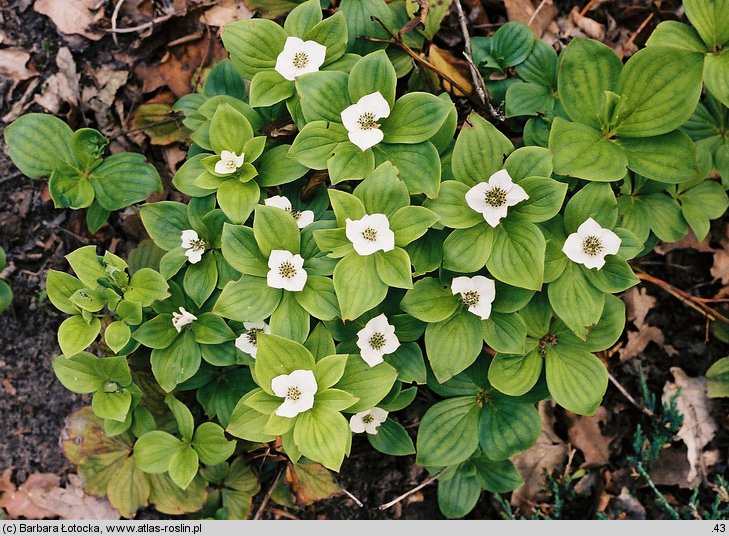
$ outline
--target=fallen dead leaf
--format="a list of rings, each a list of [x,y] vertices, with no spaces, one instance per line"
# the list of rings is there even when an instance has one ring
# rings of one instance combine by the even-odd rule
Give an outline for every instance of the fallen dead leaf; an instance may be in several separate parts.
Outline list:
[[[82,92],[81,107],[83,111],[91,110],[94,114],[98,129],[108,137],[117,137],[120,132],[119,120],[114,117],[113,113],[116,94],[122,86],[126,84],[129,74],[127,70],[115,70],[104,66],[94,70],[89,69],[89,75],[94,81],[94,85],[87,85],[83,87]]]
[[[321,465],[316,463],[309,463],[307,464],[297,464],[288,466],[286,472],[286,480],[291,486],[292,492],[300,504],[308,504],[331,497],[332,496],[341,493],[341,487],[334,482],[333,473]]]
[[[676,352],[672,347],[665,345],[665,338],[663,333],[659,328],[647,324],[645,318],[656,302],[656,298],[648,294],[645,288],[634,287],[623,296],[627,310],[627,319],[633,323],[637,331],[633,330],[628,331],[626,344],[619,351],[620,360],[624,362],[641,354],[650,342],[654,342],[671,356]]]
[[[627,487],[623,487],[619,496],[613,497],[609,504],[610,509],[619,515],[618,519],[645,520],[646,518],[646,511],[644,507],[630,492]]]
[[[524,482],[522,486],[513,492],[511,500],[512,505],[521,509],[523,513],[535,499],[544,485],[543,473],[545,469],[548,473],[557,468],[561,468],[567,458],[568,448],[564,441],[554,432],[554,403],[547,401],[539,402],[538,407],[542,421],[542,431],[535,444],[524,452],[514,457],[513,461]]]
[[[713,439],[718,427],[709,410],[709,401],[706,391],[707,378],[703,377],[690,378],[680,367],[671,367],[670,371],[674,375],[675,383],[667,382],[664,387],[662,401],[668,404],[678,392],[676,403],[679,411],[684,417],[683,423],[676,436],[686,444],[689,469],[686,479],[691,482],[698,476],[705,479],[707,472],[707,467],[703,452],[704,447]]]
[[[210,26],[223,27],[228,24],[235,21],[248,19],[252,17],[253,12],[246,7],[246,5],[238,0],[219,0],[216,5],[205,11],[199,18],[202,23]]]
[[[665,342],[665,338],[661,330],[654,326],[645,325],[638,331],[629,331],[627,335],[627,343],[619,351],[620,360],[624,362],[637,356],[643,352],[650,342],[654,342],[659,346],[663,347]]]
[[[38,75],[34,67],[27,68],[27,64],[30,59],[30,54],[22,49],[15,48],[0,49],[0,77],[12,80],[14,84]]]
[[[79,76],[76,70],[76,64],[70,51],[66,46],[59,49],[56,58],[56,63],[60,71],[50,76],[44,85],[43,93],[34,96],[35,102],[51,113],[57,114],[64,102],[74,106],[78,104],[80,96],[79,81]]]
[[[587,36],[597,40],[602,41],[605,39],[605,27],[600,23],[588,17],[582,15],[577,6],[574,6],[572,10],[569,14],[569,17],[572,23]]]
[[[454,80],[459,85],[470,92],[472,91],[472,86],[470,76],[470,70],[467,62],[463,59],[458,58],[448,51],[440,48],[431,43],[429,50],[429,60],[434,66]],[[455,88],[451,88],[451,84],[444,80],[443,85],[444,89],[450,93],[452,89],[453,94],[457,96],[464,96],[463,92]]]
[[[609,444],[615,436],[605,436],[601,430],[600,425],[604,425],[607,421],[607,410],[601,406],[593,416],[579,416],[569,412],[565,412],[570,422],[568,429],[568,436],[571,443],[583,453],[586,465],[606,465],[609,461]]]
[[[64,519],[83,520],[120,519],[119,513],[104,499],[100,499],[86,494],[83,489],[80,477],[74,474],[68,475],[68,485],[62,488],[58,485],[60,480],[57,475],[45,473],[32,473],[25,482],[16,488],[11,481],[12,469],[7,469],[0,478],[0,489],[3,493],[0,499],[0,507],[5,509],[11,519],[25,518],[30,519],[39,519],[57,517]]]
[[[648,294],[646,287],[632,287],[623,297],[627,310],[627,319],[634,322],[637,326],[641,326],[645,324],[645,318],[655,304],[657,300],[654,296]]]
[[[50,18],[59,31],[64,34],[78,34],[95,41],[104,37],[105,33],[91,28],[91,27],[104,17],[104,10],[98,0],[36,0],[33,7],[35,11]]]
[[[151,144],[156,145],[167,145],[176,142],[184,141],[187,137],[189,131],[182,125],[180,116],[174,112],[169,104],[161,103],[146,103],[141,105],[135,110],[131,120],[131,124],[134,129],[143,131],[149,138]]]
[[[553,4],[553,0],[537,0],[536,4],[531,0],[506,0],[504,1],[509,21],[516,22],[521,22],[528,25],[537,38],[542,37],[546,30],[554,20],[557,14],[557,9]]]
[[[662,450],[659,457],[652,465],[650,469],[650,475],[655,485],[672,486],[677,486],[687,489],[692,489],[701,482],[701,476],[697,474],[692,480],[687,479],[691,468],[688,459],[688,451],[685,445],[673,446]],[[708,467],[716,464],[719,460],[719,450],[702,451],[702,464]]]

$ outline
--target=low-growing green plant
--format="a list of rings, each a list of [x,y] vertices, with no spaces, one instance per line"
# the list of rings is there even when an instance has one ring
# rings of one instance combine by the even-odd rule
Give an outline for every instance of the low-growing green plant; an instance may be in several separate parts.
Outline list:
[[[9,284],[4,280],[0,279],[0,313],[4,312],[9,307],[12,302],[13,296],[12,290]],[[0,246],[0,273],[6,266],[6,255],[3,249]]]
[[[201,92],[185,96],[175,105],[194,143],[172,183],[188,200],[144,203],[140,217],[153,242],[142,243],[127,262],[90,245],[66,256],[75,275],[49,271],[47,293],[54,306],[70,316],[58,329],[62,355],[52,362],[58,378],[70,391],[92,394],[92,409],[76,415],[76,433],[89,438],[85,449],[64,446],[87,480],[87,491],[107,496],[125,517],[151,502],[162,512],[187,513],[202,509],[215,517],[244,518],[260,485],[246,461],[261,457],[260,474],[284,460],[304,475],[314,462],[337,472],[350,452],[354,435],[365,434],[374,449],[389,455],[411,455],[438,478],[438,503],[446,517],[463,517],[474,507],[482,490],[505,494],[522,483],[510,458],[534,444],[541,428],[535,403],[548,397],[578,415],[594,414],[607,388],[608,371],[595,353],[610,348],[624,332],[625,304],[616,296],[638,282],[629,262],[661,240],[677,240],[691,228],[701,238],[729,203],[714,168],[726,178],[726,112],[714,79],[727,74],[724,32],[704,20],[726,3],[690,2],[686,9],[704,43],[700,51],[654,42],[624,63],[607,47],[593,40],[576,39],[559,55],[522,25],[509,23],[488,38],[474,38],[474,58],[484,75],[500,72],[499,83],[487,83],[495,102],[503,95],[508,123],[495,125],[472,111],[461,122],[451,96],[427,91],[429,76],[389,40],[417,9],[416,2],[342,0],[338,10],[322,10],[319,1],[265,3],[271,15],[290,11],[282,27],[270,20],[252,19],[229,24],[222,35],[231,56],[211,70]],[[88,209],[92,230],[113,210],[144,199],[159,187],[158,175],[136,155],[99,156],[106,141],[88,128],[75,132],[50,116],[27,115],[5,129],[11,157],[29,177],[49,176],[56,205]],[[398,42],[419,50],[436,32],[449,4],[440,2],[422,28],[405,33]],[[402,413],[417,397],[425,408],[410,436],[413,411]],[[48,149],[38,157],[41,136]]]

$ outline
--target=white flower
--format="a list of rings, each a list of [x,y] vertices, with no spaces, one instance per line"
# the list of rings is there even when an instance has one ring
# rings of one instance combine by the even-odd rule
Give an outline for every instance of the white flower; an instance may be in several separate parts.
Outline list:
[[[225,150],[223,150],[220,156],[220,160],[216,163],[214,168],[216,173],[224,175],[233,173],[243,165],[244,161],[244,152],[239,156],[233,152]]]
[[[278,56],[276,61],[275,70],[286,79],[291,81],[295,80],[298,76],[308,73],[317,72],[324,62],[326,54],[326,47],[312,40],[304,41],[297,37],[288,37],[285,43],[283,50]]]
[[[465,196],[466,202],[471,209],[482,214],[486,222],[492,227],[496,227],[501,219],[507,215],[508,208],[528,199],[528,195],[522,187],[513,183],[508,171],[503,169],[490,176],[488,182],[481,182],[469,189]]]
[[[279,208],[291,214],[295,220],[299,229],[302,229],[314,221],[314,212],[310,210],[299,211],[293,210],[290,200],[284,196],[273,196],[265,200],[265,205]]]
[[[495,298],[495,282],[487,277],[479,275],[471,277],[462,276],[452,279],[451,289],[453,294],[460,294],[461,300],[468,308],[468,311],[478,316],[483,320],[488,319],[491,313],[492,303]]]
[[[314,373],[310,370],[295,370],[291,374],[285,375],[280,375],[272,379],[271,388],[275,395],[286,399],[275,411],[276,416],[291,418],[312,408],[314,403],[314,396],[318,388]]]
[[[594,219],[590,218],[580,225],[576,232],[569,235],[564,244],[562,250],[571,261],[582,264],[588,268],[594,268],[601,269],[605,263],[605,256],[609,254],[613,255],[618,253],[621,242],[620,238],[611,230],[602,228]]]
[[[182,307],[180,307],[178,312],[172,312],[172,323],[176,330],[180,333],[184,326],[190,325],[193,321],[197,320],[197,317],[191,313],[187,311]]]
[[[268,334],[272,332],[269,325],[262,321],[257,322],[244,322],[243,324],[246,331],[236,338],[235,345],[238,349],[256,358],[258,346],[257,341],[258,335],[261,333]]]
[[[393,250],[395,246],[394,232],[390,228],[388,218],[383,214],[364,215],[361,219],[357,220],[346,219],[346,236],[351,242],[355,250],[359,255],[364,256],[370,255],[380,250],[385,252]]]
[[[378,427],[387,419],[388,412],[380,408],[375,407],[369,410],[354,414],[350,419],[350,430],[355,433],[359,433],[366,432],[372,435],[376,435]]]
[[[383,355],[390,354],[399,349],[400,343],[395,333],[395,327],[389,323],[384,313],[368,321],[364,328],[357,333],[358,338],[357,345],[360,349],[361,356],[367,364],[372,368],[383,361]]]
[[[341,112],[341,120],[348,132],[349,140],[363,151],[381,142],[384,136],[377,121],[390,115],[390,106],[379,91],[364,96]]]
[[[298,254],[294,254],[285,250],[272,250],[269,257],[268,266],[270,269],[267,275],[267,285],[271,288],[278,288],[290,291],[301,291],[305,286],[307,279],[307,272],[303,267],[304,259]]]
[[[190,263],[193,264],[200,262],[202,256],[206,249],[206,245],[204,240],[200,239],[196,231],[191,229],[183,231],[181,235],[181,247],[185,249],[185,255]]]

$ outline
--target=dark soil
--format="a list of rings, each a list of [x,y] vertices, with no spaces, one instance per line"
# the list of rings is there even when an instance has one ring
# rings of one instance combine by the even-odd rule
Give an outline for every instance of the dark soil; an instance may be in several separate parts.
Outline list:
[[[57,441],[66,416],[89,401],[67,391],[55,378],[49,363],[59,352],[55,333],[63,318],[48,301],[43,290],[47,269],[67,270],[63,255],[91,242],[108,249],[129,251],[139,239],[132,210],[131,217],[112,216],[112,225],[89,237],[79,213],[53,208],[44,181],[31,181],[20,174],[0,149],[0,244],[7,253],[10,268],[4,272],[16,295],[11,309],[0,317],[0,419],[5,437],[0,441],[0,470],[15,468],[14,481],[23,482],[31,472],[50,472],[62,475],[75,470],[64,458]],[[406,492],[427,478],[428,474],[414,464],[414,457],[397,458],[380,455],[358,436],[354,443],[352,455],[337,478],[340,484],[366,506],[361,508],[345,494],[301,509],[285,509],[290,515],[308,519],[441,519],[437,504],[435,485],[428,486],[384,512],[376,507]],[[659,299],[647,321],[662,330],[677,353],[672,356],[651,343],[640,357],[621,364],[616,356],[609,361],[611,373],[635,398],[639,399],[637,363],[643,366],[651,390],[659,397],[666,381],[672,380],[669,367],[680,366],[691,376],[702,375],[714,360],[729,354],[729,346],[710,335],[707,343],[705,318],[653,286],[647,291]],[[54,61],[56,48],[67,45],[48,19],[35,13],[27,0],[0,0],[0,30],[13,37],[15,45],[30,51],[37,69],[46,76],[55,69]],[[718,290],[710,275],[712,255],[691,250],[677,250],[665,256],[650,254],[638,264],[648,272],[683,289],[708,298]],[[631,443],[636,423],[645,418],[611,383],[603,404],[610,410],[605,432],[616,436],[611,445],[610,470],[614,476],[613,486],[635,485],[625,457],[633,453]],[[96,67],[112,62],[112,53],[125,50],[131,39],[122,37],[117,47],[108,37],[96,43],[81,40],[71,47],[77,62]],[[610,4],[609,13],[628,28],[635,29],[647,12],[644,3],[621,1]],[[594,492],[579,497],[568,514],[575,518],[593,517],[600,493]],[[0,79],[0,117],[6,114],[25,88],[10,89],[10,81]],[[469,518],[496,519],[500,512],[490,494],[484,494]],[[719,474],[727,474],[726,455],[729,443],[726,420],[710,447],[720,449],[723,461],[713,469]],[[648,518],[664,517],[647,488],[641,488],[637,497],[648,511]],[[66,110],[73,126],[96,126],[91,118],[81,116],[77,110]],[[129,110],[141,95],[132,75],[127,93]],[[691,491],[673,487],[666,489],[682,504],[686,504]],[[716,403],[718,420],[727,413],[727,402]],[[158,152],[146,152],[161,170],[164,166]],[[555,2],[564,14],[577,2]],[[557,431],[567,439],[562,415],[558,415]],[[501,6],[495,8],[493,20],[499,20]],[[154,57],[154,49],[143,52],[147,58]],[[603,22],[607,11],[595,16]],[[580,466],[579,453],[572,466]],[[266,516],[280,515],[270,509]],[[642,36],[647,36],[654,19]],[[168,40],[158,40],[160,48]],[[260,504],[263,492],[253,506]],[[453,20],[445,24],[458,27]],[[664,7],[678,3],[664,2]]]

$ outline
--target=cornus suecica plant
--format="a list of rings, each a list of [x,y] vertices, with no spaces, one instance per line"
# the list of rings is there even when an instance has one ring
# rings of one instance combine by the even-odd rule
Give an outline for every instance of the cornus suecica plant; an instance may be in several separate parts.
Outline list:
[[[171,181],[186,201],[162,201],[141,205],[141,219],[150,237],[126,260],[88,245],[66,256],[74,275],[50,270],[47,281],[48,299],[67,316],[57,333],[62,354],[52,362],[58,379],[72,391],[91,395],[91,407],[72,417],[82,448],[65,445],[92,494],[106,495],[127,518],[150,502],[161,512],[235,518],[247,517],[260,480],[274,474],[272,465],[287,463],[294,480],[341,469],[355,442],[365,441],[385,455],[411,455],[438,478],[438,502],[446,517],[460,517],[472,510],[482,490],[505,494],[522,484],[510,458],[534,444],[541,429],[536,403],[549,397],[568,411],[587,416],[596,412],[607,387],[608,371],[596,354],[613,346],[624,331],[625,307],[618,295],[638,282],[629,261],[648,252],[659,241],[677,241],[691,229],[701,239],[729,204],[729,117],[726,88],[729,3],[685,1],[689,24],[662,22],[645,48],[623,63],[611,49],[596,41],[576,38],[559,53],[520,24],[507,23],[490,36],[473,38],[474,59],[495,104],[503,102],[507,120],[494,123],[441,90],[437,79],[387,40],[382,25],[397,31],[414,13],[414,2],[342,0],[338,9],[322,9],[318,0],[284,3],[266,14],[276,16],[298,3],[282,22],[259,18],[228,24],[221,37],[231,56],[210,70],[200,92],[185,96],[175,105],[190,133],[190,155]],[[10,156],[29,178],[49,177],[51,194],[59,207],[86,208],[91,231],[99,227],[110,213],[161,189],[156,173],[137,155],[100,156],[106,140],[84,128],[74,133],[56,118],[30,113],[5,129]],[[402,35],[410,49],[426,51],[450,3],[433,6],[425,26]],[[282,483],[273,497],[287,493]]]

